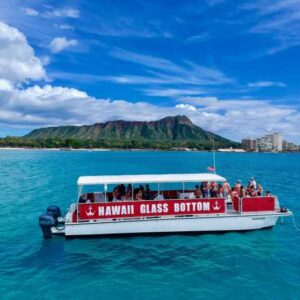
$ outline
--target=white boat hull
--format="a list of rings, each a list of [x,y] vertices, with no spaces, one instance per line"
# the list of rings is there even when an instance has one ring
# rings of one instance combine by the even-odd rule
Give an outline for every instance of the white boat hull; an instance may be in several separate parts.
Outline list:
[[[133,235],[137,234],[182,233],[211,232],[242,231],[261,229],[271,227],[275,225],[278,218],[290,215],[289,211],[288,213],[279,213],[236,215],[189,217],[157,218],[122,220],[94,222],[66,223],[65,230],[65,237],[80,236],[109,235]]]

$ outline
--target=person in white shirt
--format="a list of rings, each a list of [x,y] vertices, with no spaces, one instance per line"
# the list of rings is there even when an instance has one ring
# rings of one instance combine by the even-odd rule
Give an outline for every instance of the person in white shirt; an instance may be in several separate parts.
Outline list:
[[[251,177],[249,183],[248,184],[248,188],[249,188],[253,187],[256,191],[257,187],[257,184],[254,178],[255,177]]]
[[[154,199],[155,200],[164,200],[164,196],[163,196],[162,192],[159,192]]]
[[[226,181],[225,181],[222,186],[223,190],[223,194],[226,199],[230,193],[231,188],[229,183]]]

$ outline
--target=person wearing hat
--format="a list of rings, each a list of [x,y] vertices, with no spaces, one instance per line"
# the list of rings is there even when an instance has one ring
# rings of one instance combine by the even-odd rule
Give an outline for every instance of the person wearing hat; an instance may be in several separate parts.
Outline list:
[[[249,183],[248,184],[248,188],[252,188],[253,187],[255,191],[257,189],[257,185],[255,180],[254,177],[251,177]]]

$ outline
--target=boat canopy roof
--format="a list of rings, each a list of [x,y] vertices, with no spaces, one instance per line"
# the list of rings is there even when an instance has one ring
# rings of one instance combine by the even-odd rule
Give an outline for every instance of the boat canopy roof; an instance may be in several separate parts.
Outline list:
[[[108,184],[122,184],[132,183],[130,184],[139,183],[165,183],[170,182],[168,183],[181,182],[214,182],[212,181],[223,182],[227,180],[223,177],[212,173],[196,173],[192,174],[158,174],[136,175],[115,175],[111,176],[111,175],[105,176],[107,175],[101,176],[82,176],[78,178],[77,185],[80,186]]]

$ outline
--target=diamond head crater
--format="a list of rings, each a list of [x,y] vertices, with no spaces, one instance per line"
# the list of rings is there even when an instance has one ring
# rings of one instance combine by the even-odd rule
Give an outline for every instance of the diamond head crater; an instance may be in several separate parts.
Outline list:
[[[203,129],[196,125],[187,117],[178,115],[179,116],[169,116],[156,121],[127,121],[123,120],[109,121],[102,123],[96,123],[92,125],[72,126],[64,126],[50,127],[35,129],[22,137],[15,137],[9,136],[0,139],[0,147],[48,148],[89,149],[99,148],[100,149],[149,149],[166,150],[186,148],[197,150],[211,150],[213,147],[213,142],[216,148],[238,148],[240,144]]]

